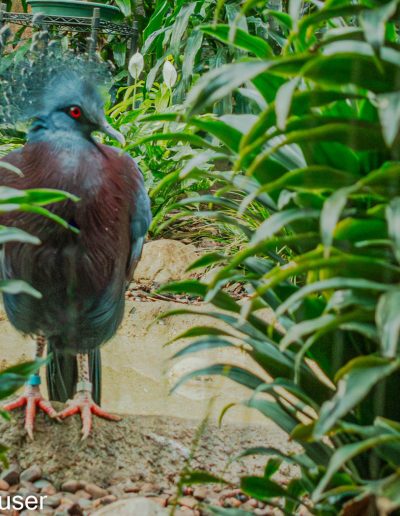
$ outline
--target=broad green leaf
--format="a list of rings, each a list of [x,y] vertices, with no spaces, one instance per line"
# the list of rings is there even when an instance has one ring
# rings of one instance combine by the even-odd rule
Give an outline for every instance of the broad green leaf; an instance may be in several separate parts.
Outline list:
[[[189,116],[193,116],[203,110],[206,106],[210,106],[244,83],[265,71],[267,67],[267,63],[256,61],[249,61],[225,65],[210,72],[203,76],[192,89],[189,94],[187,100],[187,106],[189,106]]]
[[[263,380],[256,375],[240,367],[226,364],[215,364],[205,368],[199,369],[186,374],[181,378],[178,381],[174,386],[171,391],[172,392],[176,391],[181,385],[194,378],[201,376],[211,376],[218,375],[226,377],[234,381],[251,389],[254,389],[263,383]]]
[[[230,31],[231,29],[229,25],[224,25],[220,24],[215,26],[204,26],[200,28],[204,33],[208,34],[226,43],[234,45],[236,47],[254,54],[261,59],[264,59],[268,57],[272,57],[273,53],[271,48],[267,41],[266,41],[260,37],[254,36],[249,34],[243,30],[236,28],[233,35],[233,40],[230,36]]]
[[[28,294],[38,299],[42,298],[42,294],[28,284],[24,281],[20,280],[0,280],[0,291],[9,294]]]
[[[21,242],[30,243],[36,245],[40,244],[40,240],[37,237],[33,236],[26,232],[18,228],[10,227],[0,226],[0,244],[4,244],[4,243],[13,241],[17,242]]]
[[[270,238],[276,233],[286,226],[300,219],[315,218],[319,216],[319,212],[312,210],[300,210],[294,209],[292,210],[287,210],[274,214],[262,223],[251,238],[250,245],[257,245],[261,242]]]
[[[398,92],[389,93],[378,95],[378,110],[384,139],[388,147],[391,147],[399,134],[400,124],[400,93]]]
[[[376,311],[376,322],[380,338],[380,344],[381,352],[384,357],[393,358],[399,355],[400,322],[400,289],[394,289],[382,295],[379,299]]]
[[[215,263],[221,262],[227,258],[226,256],[218,252],[211,252],[213,253],[209,253],[205,254],[198,259],[190,265],[187,269],[187,271],[190,271],[195,269],[200,268],[206,267]]]
[[[0,169],[5,169],[12,172],[16,173],[18,176],[22,176],[23,175],[21,171],[18,168],[11,164],[0,160]],[[1,170],[0,173],[1,175]]]
[[[195,341],[194,343],[190,344],[184,348],[173,355],[173,359],[197,352],[206,350],[215,349],[223,347],[237,347],[231,342],[224,339],[213,337],[208,337],[207,339],[203,339]],[[207,333],[213,335],[212,331]]]
[[[360,18],[361,26],[363,27],[366,39],[377,52],[382,45],[383,45],[385,37],[386,27],[386,23],[390,17],[394,14],[398,5],[398,0],[392,0],[377,8],[371,9],[366,9],[361,13]]]
[[[353,443],[344,445],[335,451],[330,461],[328,469],[318,485],[312,496],[314,502],[321,500],[323,492],[336,472],[341,468],[349,461],[358,455],[369,450],[384,444],[392,442],[400,441],[400,434],[398,435],[383,434],[379,436]]]
[[[330,253],[330,248],[332,244],[336,226],[343,211],[346,205],[349,195],[356,191],[357,186],[351,185],[353,186],[344,187],[333,193],[324,204],[320,219],[320,226],[322,242],[325,248],[324,253],[327,258]]]
[[[198,470],[194,470],[184,474],[181,478],[182,482],[187,485],[216,483],[223,484],[229,484],[229,482],[220,477],[214,475],[206,471]]]
[[[313,434],[316,438],[320,438],[330,430],[338,421],[341,418],[347,414],[361,401],[362,401],[371,390],[378,382],[400,368],[400,360],[393,361],[375,356],[362,356],[352,360],[337,372],[336,378],[340,380],[337,387],[337,392],[334,397],[323,405],[316,423]]]
[[[393,243],[394,251],[398,262],[400,263],[400,197],[394,197],[386,208],[386,217],[388,228],[388,232],[391,239]]]
[[[269,501],[272,499],[279,497],[285,497],[287,493],[284,488],[280,486],[278,482],[275,482],[264,477],[245,476],[241,478],[241,488],[245,493],[254,498],[261,501]]]

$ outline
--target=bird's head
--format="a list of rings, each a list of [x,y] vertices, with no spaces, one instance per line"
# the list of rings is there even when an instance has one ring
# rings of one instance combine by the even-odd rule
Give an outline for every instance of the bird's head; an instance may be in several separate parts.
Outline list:
[[[30,138],[44,128],[60,131],[75,132],[90,140],[93,131],[101,131],[121,143],[125,143],[124,137],[107,122],[104,112],[104,100],[110,85],[111,73],[108,65],[83,56],[63,51],[59,46],[45,52],[28,55],[26,59],[15,63],[2,74],[0,69],[0,87],[2,95],[0,95],[0,124],[14,124],[27,121],[31,122]]]
[[[38,102],[33,119],[32,131],[36,130],[45,124],[51,129],[69,132],[77,132],[89,139],[93,131],[100,131],[108,135],[123,145],[125,144],[124,136],[109,124],[104,114],[104,97],[102,93],[102,89],[87,78],[81,76],[70,69],[66,69],[51,78],[42,93],[40,102]]]

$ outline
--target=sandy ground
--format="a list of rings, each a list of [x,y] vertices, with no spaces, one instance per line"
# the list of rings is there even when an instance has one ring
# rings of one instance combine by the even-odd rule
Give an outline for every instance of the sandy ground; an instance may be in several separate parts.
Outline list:
[[[249,390],[229,380],[219,377],[204,377],[191,380],[171,396],[170,390],[181,376],[188,372],[216,362],[226,362],[248,368],[262,376],[263,372],[246,354],[238,350],[224,349],[202,352],[174,361],[170,360],[173,354],[191,341],[187,339],[166,347],[164,344],[194,325],[224,326],[210,317],[194,315],[186,315],[170,317],[154,323],[155,318],[170,310],[185,308],[205,312],[213,308],[209,305],[186,305],[172,301],[137,301],[127,300],[124,321],[114,338],[102,348],[103,372],[103,406],[107,409],[118,413],[186,417],[202,419],[209,411],[211,398],[213,398],[211,412],[213,419],[217,420],[222,409],[229,403],[246,399],[250,394]],[[34,341],[18,334],[9,324],[4,312],[0,309],[0,368],[22,361],[31,359],[34,355]],[[255,411],[238,406],[227,412],[226,421],[234,423],[253,424],[265,424],[269,428],[271,424]]]

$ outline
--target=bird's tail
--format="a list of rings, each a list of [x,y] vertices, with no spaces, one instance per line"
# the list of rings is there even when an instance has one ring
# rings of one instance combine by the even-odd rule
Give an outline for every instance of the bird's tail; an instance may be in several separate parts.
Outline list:
[[[59,350],[63,348],[58,341],[59,337],[54,337],[48,339],[48,353],[53,355],[47,365],[47,384],[50,401],[66,402],[68,399],[72,399],[76,391],[76,384],[78,379],[77,360],[75,355],[63,353]],[[100,404],[101,398],[101,358],[100,349],[98,348],[89,352],[89,364],[90,378],[93,385],[93,399],[95,403]]]

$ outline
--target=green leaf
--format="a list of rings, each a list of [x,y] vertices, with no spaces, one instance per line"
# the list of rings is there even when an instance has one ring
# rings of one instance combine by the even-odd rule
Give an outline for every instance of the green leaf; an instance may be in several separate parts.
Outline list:
[[[278,483],[263,477],[247,476],[241,477],[241,488],[243,492],[252,497],[256,499],[264,502],[268,502],[272,499],[279,497],[285,497],[287,493]]]
[[[393,242],[393,245],[397,261],[400,263],[400,197],[396,197],[391,200],[389,204],[386,208],[386,218],[388,227],[388,231],[389,235]]]
[[[400,368],[400,360],[394,361],[371,355],[358,357],[352,360],[337,372],[336,379],[340,380],[337,388],[337,392],[334,397],[323,405],[320,412],[319,418],[315,426],[313,434],[316,438],[320,438],[330,430],[338,421],[342,417],[349,413],[371,390],[377,383],[391,374]]]
[[[250,372],[240,367],[226,364],[215,364],[208,367],[193,371],[186,374],[181,378],[177,382],[172,389],[171,392],[175,391],[182,385],[193,378],[201,376],[207,376],[220,375],[228,378],[251,389],[254,389],[265,382],[262,379]]]
[[[312,496],[312,499],[315,503],[321,500],[323,492],[336,472],[346,463],[358,455],[369,450],[384,444],[392,442],[400,441],[400,435],[383,434],[376,437],[345,445],[335,451],[330,461],[328,469],[318,485]]]
[[[242,135],[240,131],[229,125],[220,120],[216,119],[201,117],[203,118],[193,118],[188,122],[192,125],[215,136],[230,149],[235,152],[238,151],[240,142]]]
[[[380,292],[389,290],[393,288],[392,286],[360,278],[350,278],[336,277],[334,278],[330,278],[326,280],[318,281],[306,285],[287,298],[279,307],[276,311],[276,316],[279,317],[296,304],[307,296],[316,292],[350,288],[348,289],[357,289]]]
[[[328,257],[330,253],[330,248],[332,244],[334,235],[334,231],[341,215],[346,205],[348,197],[350,194],[356,191],[357,187],[353,185],[351,186],[341,188],[331,195],[324,204],[320,219],[320,226],[322,243],[325,247],[324,253],[325,257]]]
[[[226,256],[218,252],[211,252],[213,253],[209,253],[205,254],[198,259],[189,266],[186,270],[186,271],[190,271],[196,269],[206,267],[215,263],[219,263],[227,258]],[[0,235],[1,237],[1,232]]]
[[[117,5],[125,17],[129,17],[131,14],[131,0],[115,0]]]
[[[2,168],[10,171],[15,173],[19,176],[23,176],[22,172],[18,168],[11,164],[0,160],[0,169]],[[1,170],[0,172],[1,174]]]
[[[17,242],[21,242],[30,243],[36,245],[40,244],[40,240],[37,238],[18,228],[0,226],[0,244],[4,244],[4,243],[13,241]]]
[[[393,92],[384,94],[378,96],[378,110],[384,139],[388,147],[392,147],[399,133],[400,125],[400,92]]]
[[[258,228],[252,237],[250,243],[253,246],[257,245],[261,242],[270,238],[276,233],[286,226],[293,222],[301,219],[316,218],[319,216],[319,212],[315,210],[306,210],[290,209],[274,214],[263,222]]]
[[[385,93],[397,91],[398,87],[398,75],[400,71],[398,57],[396,57],[397,65],[385,60],[380,59],[378,64],[373,56],[362,55],[359,53],[349,51],[348,53],[337,53],[333,55],[325,56],[319,56],[311,60],[301,71],[302,75],[319,83],[330,85],[335,84],[344,85],[353,84],[367,90],[377,93]],[[274,70],[278,70],[280,65],[278,65]]]
[[[396,289],[383,294],[379,299],[379,300],[376,312],[376,322],[380,338],[380,342],[381,352],[384,357],[392,358],[396,357],[399,353],[400,321],[400,289]]]
[[[214,475],[206,471],[199,470],[195,470],[184,474],[181,478],[182,482],[186,485],[201,484],[207,484],[214,483],[225,484],[229,484],[229,482],[220,477]]]
[[[20,280],[0,280],[0,291],[9,294],[28,294],[38,299],[42,298],[42,294],[28,284],[24,281]]]
[[[201,111],[206,107],[213,104],[227,95],[236,88],[263,72],[267,67],[267,63],[256,61],[248,61],[224,65],[204,75],[190,91],[186,103],[189,108],[189,116],[193,116]]]
[[[211,25],[201,27],[201,30],[205,33],[212,36],[225,43],[231,44],[238,48],[254,54],[261,59],[274,56],[272,50],[269,44],[265,40],[260,37],[254,36],[249,34],[243,30],[236,28],[231,38],[231,27],[228,25],[224,25],[220,24],[215,26]]]
[[[196,352],[213,349],[224,347],[237,347],[231,342],[226,340],[213,337],[209,337],[206,339],[202,339],[195,342],[187,346],[173,355],[173,359],[187,355]],[[213,334],[213,331],[207,333]]]
[[[377,8],[371,9],[365,9],[360,16],[360,23],[364,30],[365,38],[377,52],[384,43],[386,28],[386,23],[395,12],[398,5],[398,0],[392,0]]]

